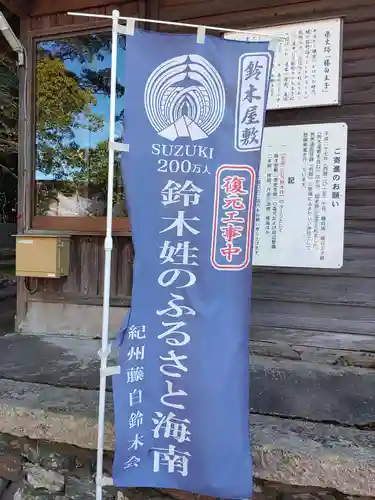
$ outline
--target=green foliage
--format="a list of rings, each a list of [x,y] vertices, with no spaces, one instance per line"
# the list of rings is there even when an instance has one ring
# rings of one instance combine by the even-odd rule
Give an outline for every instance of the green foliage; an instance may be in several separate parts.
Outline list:
[[[62,61],[47,57],[42,57],[37,61],[36,76],[36,80],[38,111],[38,133],[53,132],[58,129],[64,132],[76,124],[76,117],[80,112],[86,113],[90,112],[90,104],[95,104],[95,99],[91,90],[81,89],[75,77],[67,72]]]
[[[14,61],[5,53],[0,56],[0,164],[6,155],[17,153],[18,141],[18,79]]]
[[[82,36],[38,44],[36,62],[36,169],[58,181],[55,188],[51,185],[43,191],[43,185],[39,191],[38,202],[42,213],[48,205],[48,199],[54,198],[59,193],[72,194],[83,185],[94,185],[99,189],[106,192],[107,178],[108,149],[106,141],[98,144],[95,148],[82,149],[76,141],[76,134],[83,130],[94,133],[103,129],[105,118],[94,111],[98,93],[108,97],[110,93],[110,68],[104,68],[102,63],[110,53],[111,43],[109,34]],[[16,167],[14,160],[10,168],[6,159],[17,154],[18,140],[18,77],[14,62],[4,55],[0,60],[0,164],[4,170],[8,170],[16,178]],[[80,63],[80,75],[70,72],[65,66],[66,61]],[[124,95],[124,89],[118,82],[117,89],[117,97]],[[117,170],[120,165],[116,162]]]
[[[37,130],[37,149],[36,162],[38,170],[46,174],[51,174],[57,179],[64,179],[69,175],[72,167],[77,168],[84,160],[84,154],[74,139],[76,130],[85,128],[93,132],[103,127],[103,118],[94,114],[91,108],[96,102],[93,90],[81,87],[75,75],[67,71],[62,60],[46,56],[39,57],[37,62],[36,73]]]
[[[107,169],[108,161],[108,141],[102,141],[95,148],[91,148],[86,151],[88,162],[75,170],[72,176],[73,178],[73,183],[78,186],[87,184],[88,180],[90,185],[96,186],[102,193],[107,194],[107,177],[108,173]],[[122,183],[121,178],[120,164],[119,155],[115,153],[115,163],[114,168],[115,172],[114,181],[114,190],[116,193],[116,188],[120,187]]]
[[[4,222],[14,220],[16,206],[17,180],[17,160],[18,138],[18,80],[16,72],[15,63],[8,55],[4,53],[0,55],[0,222]]]

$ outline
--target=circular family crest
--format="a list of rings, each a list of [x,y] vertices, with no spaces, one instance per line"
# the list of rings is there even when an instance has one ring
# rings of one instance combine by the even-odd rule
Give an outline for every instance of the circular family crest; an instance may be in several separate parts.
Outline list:
[[[145,109],[150,123],[159,135],[171,141],[181,137],[189,138],[194,141],[206,138],[215,131],[223,119],[225,108],[225,88],[219,73],[205,58],[195,54],[190,54],[176,57],[168,60],[159,65],[152,73],[148,79],[145,87],[144,100]]]

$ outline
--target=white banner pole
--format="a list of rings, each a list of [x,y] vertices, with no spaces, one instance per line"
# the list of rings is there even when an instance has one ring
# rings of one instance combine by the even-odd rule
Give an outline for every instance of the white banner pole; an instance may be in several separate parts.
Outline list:
[[[103,472],[104,437],[105,415],[106,377],[110,374],[107,367],[107,360],[109,352],[109,346],[108,342],[109,332],[110,285],[111,281],[111,260],[113,244],[112,235],[113,199],[114,167],[114,158],[115,150],[114,146],[115,138],[116,102],[117,71],[118,27],[119,11],[114,10],[112,14],[112,44],[111,67],[110,102],[109,130],[108,153],[108,180],[106,226],[106,234],[104,246],[105,252],[105,263],[104,282],[103,301],[102,334],[101,352],[99,405],[98,418],[97,464],[96,473],[96,500],[102,500]]]
[[[262,37],[261,39],[267,38],[281,40],[288,38],[285,33],[270,34],[264,33],[260,34],[256,31],[252,30],[230,29],[222,27],[205,25],[200,25],[170,21],[165,21],[158,19],[151,19],[119,16],[118,20],[127,22],[131,21],[134,22],[158,24],[162,25],[182,27],[192,28],[197,30],[202,28],[206,31],[229,32]],[[103,19],[111,19],[113,16],[98,14],[94,14],[83,12],[69,12],[66,14],[73,16],[85,17]]]

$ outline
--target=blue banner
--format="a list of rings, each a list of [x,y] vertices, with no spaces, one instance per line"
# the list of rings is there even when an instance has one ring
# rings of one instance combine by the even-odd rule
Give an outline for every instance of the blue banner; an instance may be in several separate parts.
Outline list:
[[[115,412],[116,445],[113,478],[117,487],[147,487],[179,489],[222,498],[245,498],[252,494],[251,450],[249,432],[249,346],[251,286],[251,262],[254,204],[272,59],[267,42],[241,42],[206,36],[204,44],[197,44],[197,35],[174,35],[137,31],[127,38],[126,63],[125,125],[124,143],[129,144],[129,152],[123,155],[122,166],[135,250],[134,277],[131,310],[119,338],[121,374],[113,377]]]

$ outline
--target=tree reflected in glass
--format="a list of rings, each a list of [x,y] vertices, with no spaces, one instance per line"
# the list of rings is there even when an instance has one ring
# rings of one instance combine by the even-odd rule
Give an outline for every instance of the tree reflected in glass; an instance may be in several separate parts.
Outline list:
[[[76,36],[55,41],[45,41],[37,44],[36,71],[36,193],[35,214],[65,217],[105,216],[106,209],[108,156],[108,140],[111,52],[111,33],[101,33]],[[124,68],[125,46],[121,39],[119,46],[116,116],[116,134],[118,139],[122,134],[122,127],[124,88]],[[119,165],[119,154],[115,161],[114,198],[114,216],[125,216],[124,193]]]

